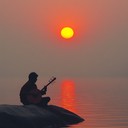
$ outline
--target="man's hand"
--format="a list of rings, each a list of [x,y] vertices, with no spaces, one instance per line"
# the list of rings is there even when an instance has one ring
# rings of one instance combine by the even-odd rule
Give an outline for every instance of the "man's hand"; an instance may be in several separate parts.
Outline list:
[[[45,86],[42,91],[44,95],[45,93],[46,95],[47,90],[47,86]]]

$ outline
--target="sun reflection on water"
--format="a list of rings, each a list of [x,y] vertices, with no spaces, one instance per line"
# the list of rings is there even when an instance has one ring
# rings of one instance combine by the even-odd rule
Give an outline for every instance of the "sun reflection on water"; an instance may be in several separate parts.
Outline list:
[[[61,105],[65,108],[73,112],[76,112],[76,108],[75,97],[75,85],[74,81],[68,80],[66,80],[62,82],[61,87]]]

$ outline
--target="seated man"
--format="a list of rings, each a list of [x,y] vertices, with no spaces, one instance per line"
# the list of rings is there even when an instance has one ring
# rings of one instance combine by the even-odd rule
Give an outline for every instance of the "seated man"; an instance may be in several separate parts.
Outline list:
[[[41,106],[46,106],[50,100],[50,97],[42,97],[42,95],[45,95],[47,90],[47,87],[45,87],[41,90],[38,89],[36,84],[35,84],[37,80],[38,75],[34,72],[33,72],[29,74],[28,78],[29,78],[28,80],[23,86],[20,91],[20,100],[24,105],[28,105],[33,104]]]

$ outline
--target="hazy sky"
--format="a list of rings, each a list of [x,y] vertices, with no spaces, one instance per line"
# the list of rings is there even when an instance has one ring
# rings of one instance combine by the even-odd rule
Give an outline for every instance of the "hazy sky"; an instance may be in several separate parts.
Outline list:
[[[128,76],[128,0],[45,0],[0,0],[0,77],[7,76],[21,76],[32,71],[36,71],[38,73],[43,76],[49,76],[53,75],[58,76],[77,76],[81,77],[92,76]],[[69,40],[65,40],[61,38],[59,31],[64,26],[69,26],[73,27],[75,31],[75,35],[73,39]]]

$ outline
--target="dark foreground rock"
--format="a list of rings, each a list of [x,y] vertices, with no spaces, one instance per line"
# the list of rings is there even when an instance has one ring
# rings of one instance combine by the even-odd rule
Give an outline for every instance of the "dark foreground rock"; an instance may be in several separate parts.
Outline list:
[[[84,121],[84,119],[74,113],[71,112],[63,108],[57,106],[51,105],[48,106],[44,108],[38,107],[34,105],[29,105],[25,106],[19,105],[0,105],[0,128],[59,128],[64,126],[68,126],[74,124],[80,123],[80,122]]]

